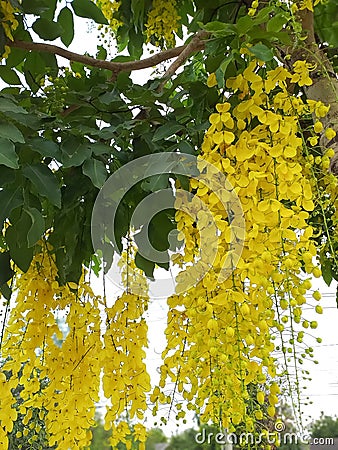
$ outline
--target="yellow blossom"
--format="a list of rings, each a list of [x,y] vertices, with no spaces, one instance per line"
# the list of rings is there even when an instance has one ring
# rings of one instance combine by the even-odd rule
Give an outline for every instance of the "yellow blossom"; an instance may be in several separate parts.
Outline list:
[[[168,46],[175,46],[175,35],[174,33],[178,31],[180,17],[178,15],[176,7],[176,0],[153,0],[152,8],[149,13],[146,25],[146,29],[147,41],[149,42],[153,36],[155,40],[155,45],[159,46],[163,46],[164,42]]]

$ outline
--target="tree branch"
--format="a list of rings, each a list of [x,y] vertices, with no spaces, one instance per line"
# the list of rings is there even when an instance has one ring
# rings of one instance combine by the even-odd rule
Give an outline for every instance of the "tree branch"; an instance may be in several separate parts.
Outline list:
[[[209,35],[209,33],[205,31],[199,31],[185,47],[178,56],[176,60],[172,63],[165,73],[163,77],[165,80],[171,77],[181,65],[183,65],[190,55],[196,51],[203,50],[205,45],[202,39],[203,39]]]
[[[79,62],[87,66],[95,67],[109,70],[113,72],[113,77],[115,77],[118,73],[143,69],[155,66],[162,62],[179,56],[184,52],[183,64],[187,57],[192,53],[198,49],[202,49],[203,47],[198,33],[189,44],[163,51],[145,59],[141,60],[121,62],[113,62],[97,59],[89,56],[78,54],[54,45],[43,43],[39,43],[15,40],[13,42],[9,40],[6,44],[11,47],[19,48],[31,51],[34,51],[50,53],[60,56],[71,61]],[[194,45],[191,44],[194,40]]]
[[[182,66],[192,53],[204,49],[205,45],[203,39],[211,33],[204,31],[199,31],[191,40],[185,47],[178,56],[176,60],[171,64],[163,76],[163,80],[159,86],[157,91],[161,92],[168,79],[173,76],[179,67]]]

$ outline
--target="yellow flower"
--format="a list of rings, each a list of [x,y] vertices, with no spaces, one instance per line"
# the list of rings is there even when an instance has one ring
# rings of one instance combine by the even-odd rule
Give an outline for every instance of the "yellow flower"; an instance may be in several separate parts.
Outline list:
[[[9,1],[2,0],[1,2],[0,0],[0,14],[1,24],[4,30],[6,35],[9,39],[13,41],[14,39],[12,33],[12,31],[16,29],[17,28],[19,24],[15,17],[15,10]],[[7,55],[2,57],[5,57],[8,55],[8,52],[5,48],[5,55]]]
[[[211,73],[208,77],[207,81],[207,85],[209,88],[213,87],[217,85],[217,81],[215,73]]]
[[[147,42],[150,42],[151,38],[155,37],[155,45],[159,46],[163,46],[164,42],[168,46],[175,46],[175,37],[174,33],[178,31],[180,17],[177,12],[176,5],[176,0],[153,0],[153,5],[151,10],[148,15],[148,20],[146,24],[146,28]]]
[[[318,137],[316,136],[311,136],[313,137],[309,137],[308,140],[311,146],[313,146],[317,145],[318,141]]]
[[[327,128],[325,131],[325,136],[328,140],[332,140],[336,135],[336,131],[331,128]]]
[[[302,0],[300,3],[299,8],[300,10],[307,9],[313,12],[313,4],[312,0]]]
[[[120,1],[112,0],[93,0],[96,4],[101,10],[103,14],[109,23],[109,27],[114,33],[120,26],[124,24],[116,18],[116,14],[119,9],[121,2]]]
[[[303,61],[299,60],[294,63],[294,73],[291,78],[291,82],[296,83],[300,86],[304,86],[305,85],[307,86],[312,85],[312,81],[310,77],[309,76],[309,69],[313,67],[305,61]]]
[[[316,123],[314,125],[314,130],[316,133],[320,133],[323,129],[323,125],[320,121],[316,121]]]

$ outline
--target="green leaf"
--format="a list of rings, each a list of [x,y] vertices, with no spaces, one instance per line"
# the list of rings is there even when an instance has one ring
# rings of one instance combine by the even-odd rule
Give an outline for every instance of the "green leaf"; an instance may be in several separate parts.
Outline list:
[[[12,183],[14,178],[15,178],[15,174],[13,170],[9,168],[4,166],[5,165],[0,165],[0,187],[2,188],[11,183]]]
[[[230,54],[220,65],[220,69],[224,75],[229,65],[233,60],[233,54]]]
[[[144,37],[142,32],[140,32],[136,33],[134,29],[132,27],[129,31],[129,35],[128,50],[129,54],[134,58],[132,59],[138,59],[142,56],[143,50]]]
[[[206,24],[205,25],[201,24],[202,27],[207,31],[208,31],[217,36],[225,36],[229,35],[236,34],[236,28],[233,24],[229,23],[225,23],[217,21],[213,21]]]
[[[15,150],[15,146],[14,145],[10,140],[6,139],[0,138],[0,164],[2,164],[8,167],[15,169],[19,168],[18,161],[18,156]]]
[[[37,137],[32,139],[29,144],[32,149],[37,152],[44,157],[48,157],[61,161],[61,154],[59,146],[54,142],[47,139],[44,139],[40,137]]]
[[[254,24],[257,25],[268,22],[269,21],[271,17],[271,13],[274,13],[275,11],[275,7],[269,6],[268,6],[259,10],[257,14],[252,19]]]
[[[71,4],[73,8],[76,15],[80,17],[88,18],[94,20],[96,23],[108,25],[108,21],[107,20],[99,8],[90,0],[73,0]]]
[[[8,285],[6,284],[8,283],[4,283],[4,284],[0,286],[0,291],[2,295],[5,299],[10,300],[12,292],[12,291]]]
[[[43,217],[41,213],[35,208],[24,208],[25,213],[29,215],[32,224],[27,234],[27,239],[28,247],[31,247],[35,245],[41,238],[45,230],[45,222]]]
[[[173,135],[177,132],[182,130],[184,127],[183,125],[178,123],[174,121],[171,121],[159,127],[155,132],[153,138],[153,142],[159,141],[160,140],[165,139]]]
[[[23,114],[28,114],[26,110],[20,106],[19,106],[10,99],[2,96],[0,98],[0,111],[3,112],[9,112]]]
[[[32,28],[38,35],[41,39],[53,41],[62,35],[64,31],[60,24],[49,20],[45,18],[39,18],[33,23]]]
[[[24,137],[21,132],[16,126],[9,122],[0,122],[0,137],[4,138],[9,139],[14,142],[25,143],[25,141]]]
[[[23,0],[22,3],[22,7],[25,13],[28,14],[40,15],[47,12],[50,8],[50,4],[49,4],[48,0]]]
[[[81,137],[72,136],[67,139],[61,144],[62,156],[62,161],[64,168],[68,168],[74,166],[80,166],[86,160],[90,158],[92,151],[90,142],[83,143]]]
[[[336,56],[338,44],[338,5],[336,0],[328,0],[324,2],[319,4],[314,9],[314,18],[315,32],[321,40],[328,43],[330,47],[333,47],[333,51],[334,55],[333,59],[333,63],[335,63],[334,57]]]
[[[15,190],[8,189],[4,189],[0,191],[0,206],[1,204],[0,213],[0,227],[6,218],[8,218],[12,210],[23,204],[22,188],[19,185]]]
[[[29,231],[31,224],[30,217],[26,214],[21,214],[20,218],[14,225],[7,228],[5,236],[6,242],[8,244],[11,257],[16,265],[25,273],[28,269],[33,257],[33,248],[28,248],[27,243],[27,234]]]
[[[43,12],[40,16],[50,21],[53,21],[56,9],[57,3],[59,3],[59,1],[57,0],[48,0],[48,6],[49,6],[48,10]]]
[[[153,274],[155,266],[155,263],[145,258],[137,252],[135,256],[135,262],[136,266],[142,270],[144,270],[143,271],[147,277],[153,279]]]
[[[270,19],[267,23],[266,27],[267,31],[278,32],[282,29],[285,24],[287,23],[288,19],[286,15],[282,13],[279,13]]]
[[[20,85],[21,83],[20,79],[16,72],[12,69],[10,67],[4,66],[0,66],[0,78],[2,78],[4,82],[10,85]]]
[[[11,267],[10,260],[10,255],[8,251],[6,252],[0,253],[0,284],[1,286],[5,283],[11,279],[14,274],[14,272]]]
[[[144,21],[144,13],[145,5],[143,1],[137,0],[131,0],[131,10],[133,17],[133,21],[138,28],[142,29]]]
[[[111,153],[113,149],[108,145],[100,142],[97,142],[89,144],[89,146],[91,150],[94,155],[111,154]]]
[[[6,66],[2,67],[7,67],[14,68],[18,66],[24,60],[27,55],[27,51],[22,49],[16,48],[11,48],[11,52],[6,60]]]
[[[169,187],[169,181],[168,183],[169,175],[167,174],[157,174],[159,175],[154,175],[142,181],[141,185],[142,189],[146,192],[155,192],[166,188]]]
[[[244,16],[237,20],[236,27],[240,35],[241,34],[245,34],[254,26],[254,22],[251,16]]]
[[[60,11],[57,21],[57,22],[63,29],[64,30],[61,36],[61,41],[62,41],[64,45],[69,46],[72,41],[73,41],[74,35],[74,26],[73,15],[70,9],[66,6]]]
[[[247,49],[259,59],[265,62],[272,60],[274,55],[273,54],[272,50],[265,45],[261,43],[259,43]]]
[[[106,180],[107,176],[107,170],[105,166],[102,161],[98,161],[97,159],[92,158],[85,161],[82,167],[83,173],[84,175],[88,176],[91,180],[94,186],[100,189],[104,184]]]
[[[327,286],[330,286],[331,283],[333,278],[332,269],[330,261],[326,260],[324,260],[324,262],[321,266],[321,270],[323,279]]]
[[[61,206],[61,194],[59,184],[55,176],[51,170],[46,166],[42,164],[33,164],[23,168],[23,175],[30,180],[37,190],[40,195],[47,198],[52,204],[60,208]]]
[[[193,146],[188,142],[186,141],[182,141],[178,144],[178,148],[181,153],[192,154],[192,155],[195,154]]]
[[[24,66],[24,72],[25,78],[29,86],[34,93],[40,89],[40,80],[45,76],[46,70],[46,66],[45,61],[42,56],[37,52],[29,52],[25,59]]]

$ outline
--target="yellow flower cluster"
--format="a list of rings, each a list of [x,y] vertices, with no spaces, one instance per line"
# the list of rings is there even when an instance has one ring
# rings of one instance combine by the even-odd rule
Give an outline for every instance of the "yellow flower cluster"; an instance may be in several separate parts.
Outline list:
[[[0,23],[4,30],[6,36],[12,41],[14,40],[12,33],[18,26],[18,22],[15,17],[16,10],[8,0],[0,0]],[[7,57],[10,51],[10,47],[5,45],[5,52],[2,56],[1,54],[0,57],[5,58]]]
[[[88,445],[91,440],[90,426],[94,423],[95,404],[98,400],[98,394],[100,383],[100,354],[102,346],[100,338],[100,312],[98,306],[99,299],[95,297],[89,285],[82,279],[78,286],[73,283],[59,287],[54,259],[46,247],[35,257],[27,273],[18,275],[16,282],[16,306],[13,310],[7,327],[2,349],[2,356],[7,359],[3,367],[3,371],[11,371],[12,375],[9,381],[9,386],[22,385],[20,412],[28,417],[34,407],[46,412],[44,419],[49,437],[49,446],[57,444],[60,449],[80,449]],[[56,314],[62,311],[66,315],[67,336],[63,335],[58,325]],[[8,408],[6,421],[1,420],[1,425],[7,428],[11,413]],[[11,397],[3,395],[4,402],[10,402]]]
[[[144,449],[147,431],[143,425],[136,425],[133,433],[121,417],[127,410],[130,418],[142,419],[147,406],[146,394],[150,389],[150,380],[144,361],[147,344],[147,324],[142,316],[147,308],[148,297],[125,293],[109,308],[106,301],[94,295],[83,275],[78,285],[71,283],[61,287],[57,281],[57,271],[54,258],[47,244],[43,244],[41,252],[35,256],[27,273],[18,275],[16,281],[16,307],[12,310],[2,347],[2,356],[6,361],[0,374],[0,382],[3,386],[0,404],[0,440],[6,449],[7,435],[12,429],[18,413],[12,406],[15,402],[11,391],[12,387],[22,386],[20,412],[25,415],[26,423],[31,419],[33,407],[40,410],[48,432],[50,446],[56,445],[62,450],[86,448],[91,442],[90,426],[94,424],[95,404],[99,399],[101,373],[104,393],[111,403],[107,410],[104,427],[112,430],[111,443],[114,447],[122,440],[130,448],[131,440],[126,438],[133,434],[133,439],[139,440],[139,449]],[[131,288],[131,283],[137,283],[147,288],[144,276],[133,278],[124,277],[127,288]],[[58,314],[64,317],[64,326],[59,327],[57,319]],[[12,372],[11,378],[6,381],[7,370]],[[100,318],[104,313],[105,323]]]
[[[314,7],[321,3],[325,3],[326,0],[300,0],[298,6],[296,2],[295,5],[299,7],[300,11],[301,10],[307,9],[313,12],[314,11]]]
[[[116,14],[119,9],[121,2],[120,1],[112,0],[93,0],[96,4],[101,10],[107,20],[109,24],[108,28],[112,31],[115,32],[122,24],[123,23],[116,18]]]
[[[245,220],[245,230],[230,229],[233,218],[240,212],[233,209],[225,210],[221,191],[213,192],[199,180],[191,180],[191,189],[206,207],[216,225],[217,233],[210,232],[209,248],[217,246],[217,254],[207,275],[197,284],[180,274],[178,280],[194,288],[168,299],[170,309],[166,333],[168,343],[163,355],[160,384],[154,390],[151,398],[157,411],[158,403],[175,403],[175,391],[170,399],[161,391],[170,379],[186,401],[188,409],[203,411],[202,420],[212,420],[233,432],[239,423],[248,431],[254,431],[257,422],[267,416],[274,417],[279,391],[278,380],[281,375],[275,356],[277,348],[281,348],[286,370],[290,354],[294,356],[292,364],[296,371],[303,360],[294,342],[301,342],[304,334],[303,328],[316,328],[315,320],[311,324],[303,317],[306,294],[311,287],[310,279],[304,279],[302,270],[318,278],[322,273],[314,263],[317,250],[312,238],[314,229],[306,223],[317,199],[312,176],[305,168],[307,162],[299,121],[303,115],[316,114],[318,118],[326,114],[327,108],[319,102],[304,102],[298,97],[291,97],[287,90],[287,80],[300,85],[310,84],[308,73],[310,66],[304,61],[296,62],[293,74],[281,67],[263,73],[257,61],[251,61],[241,75],[227,80],[226,86],[231,94],[232,101],[218,104],[215,112],[210,117],[210,126],[205,136],[198,168],[208,178],[209,163],[225,174],[241,202]],[[197,227],[210,226],[210,218],[203,209],[197,215],[197,225],[192,210],[189,214],[182,210],[180,202],[176,218],[178,227],[185,240],[185,252],[183,260],[187,265],[204,258],[200,251]],[[224,258],[231,251],[232,233],[239,238],[245,237],[243,252],[237,265],[226,280],[221,277]],[[178,404],[179,418],[185,415]],[[213,85],[215,80],[211,75],[208,85]],[[311,357],[313,352],[307,350],[305,354]],[[293,381],[288,378],[290,390]],[[192,200],[191,210],[196,206]]]
[[[17,418],[17,412],[14,406],[16,400],[12,393],[12,389],[15,389],[17,386],[17,380],[13,379],[8,381],[5,374],[2,372],[0,372],[0,387],[1,391],[0,404],[0,440],[1,448],[6,449],[9,447],[8,435],[13,429],[13,423]]]
[[[175,37],[174,33],[178,30],[180,16],[179,18],[176,7],[176,0],[153,0],[153,6],[148,15],[148,19],[146,25],[146,29],[147,41],[150,42],[151,38],[155,38],[155,46],[164,46],[164,44],[168,47],[173,47],[175,44]]]
[[[144,420],[144,413],[147,409],[146,393],[150,391],[150,380],[144,360],[146,355],[144,350],[148,345],[147,336],[148,326],[143,316],[148,307],[148,298],[147,294],[148,288],[145,276],[134,264],[135,248],[129,239],[128,247],[122,254],[119,264],[121,270],[122,282],[126,290],[115,302],[111,307],[106,306],[106,323],[104,335],[104,349],[102,362],[103,372],[103,389],[105,397],[111,401],[111,406],[107,407],[105,419],[105,428],[113,430],[110,440],[112,447],[116,448],[118,443],[123,442],[129,450],[132,443],[131,437],[139,442],[139,450],[145,450],[146,428],[140,424],[136,424],[133,432],[125,420],[120,420],[126,412],[130,419]]]

